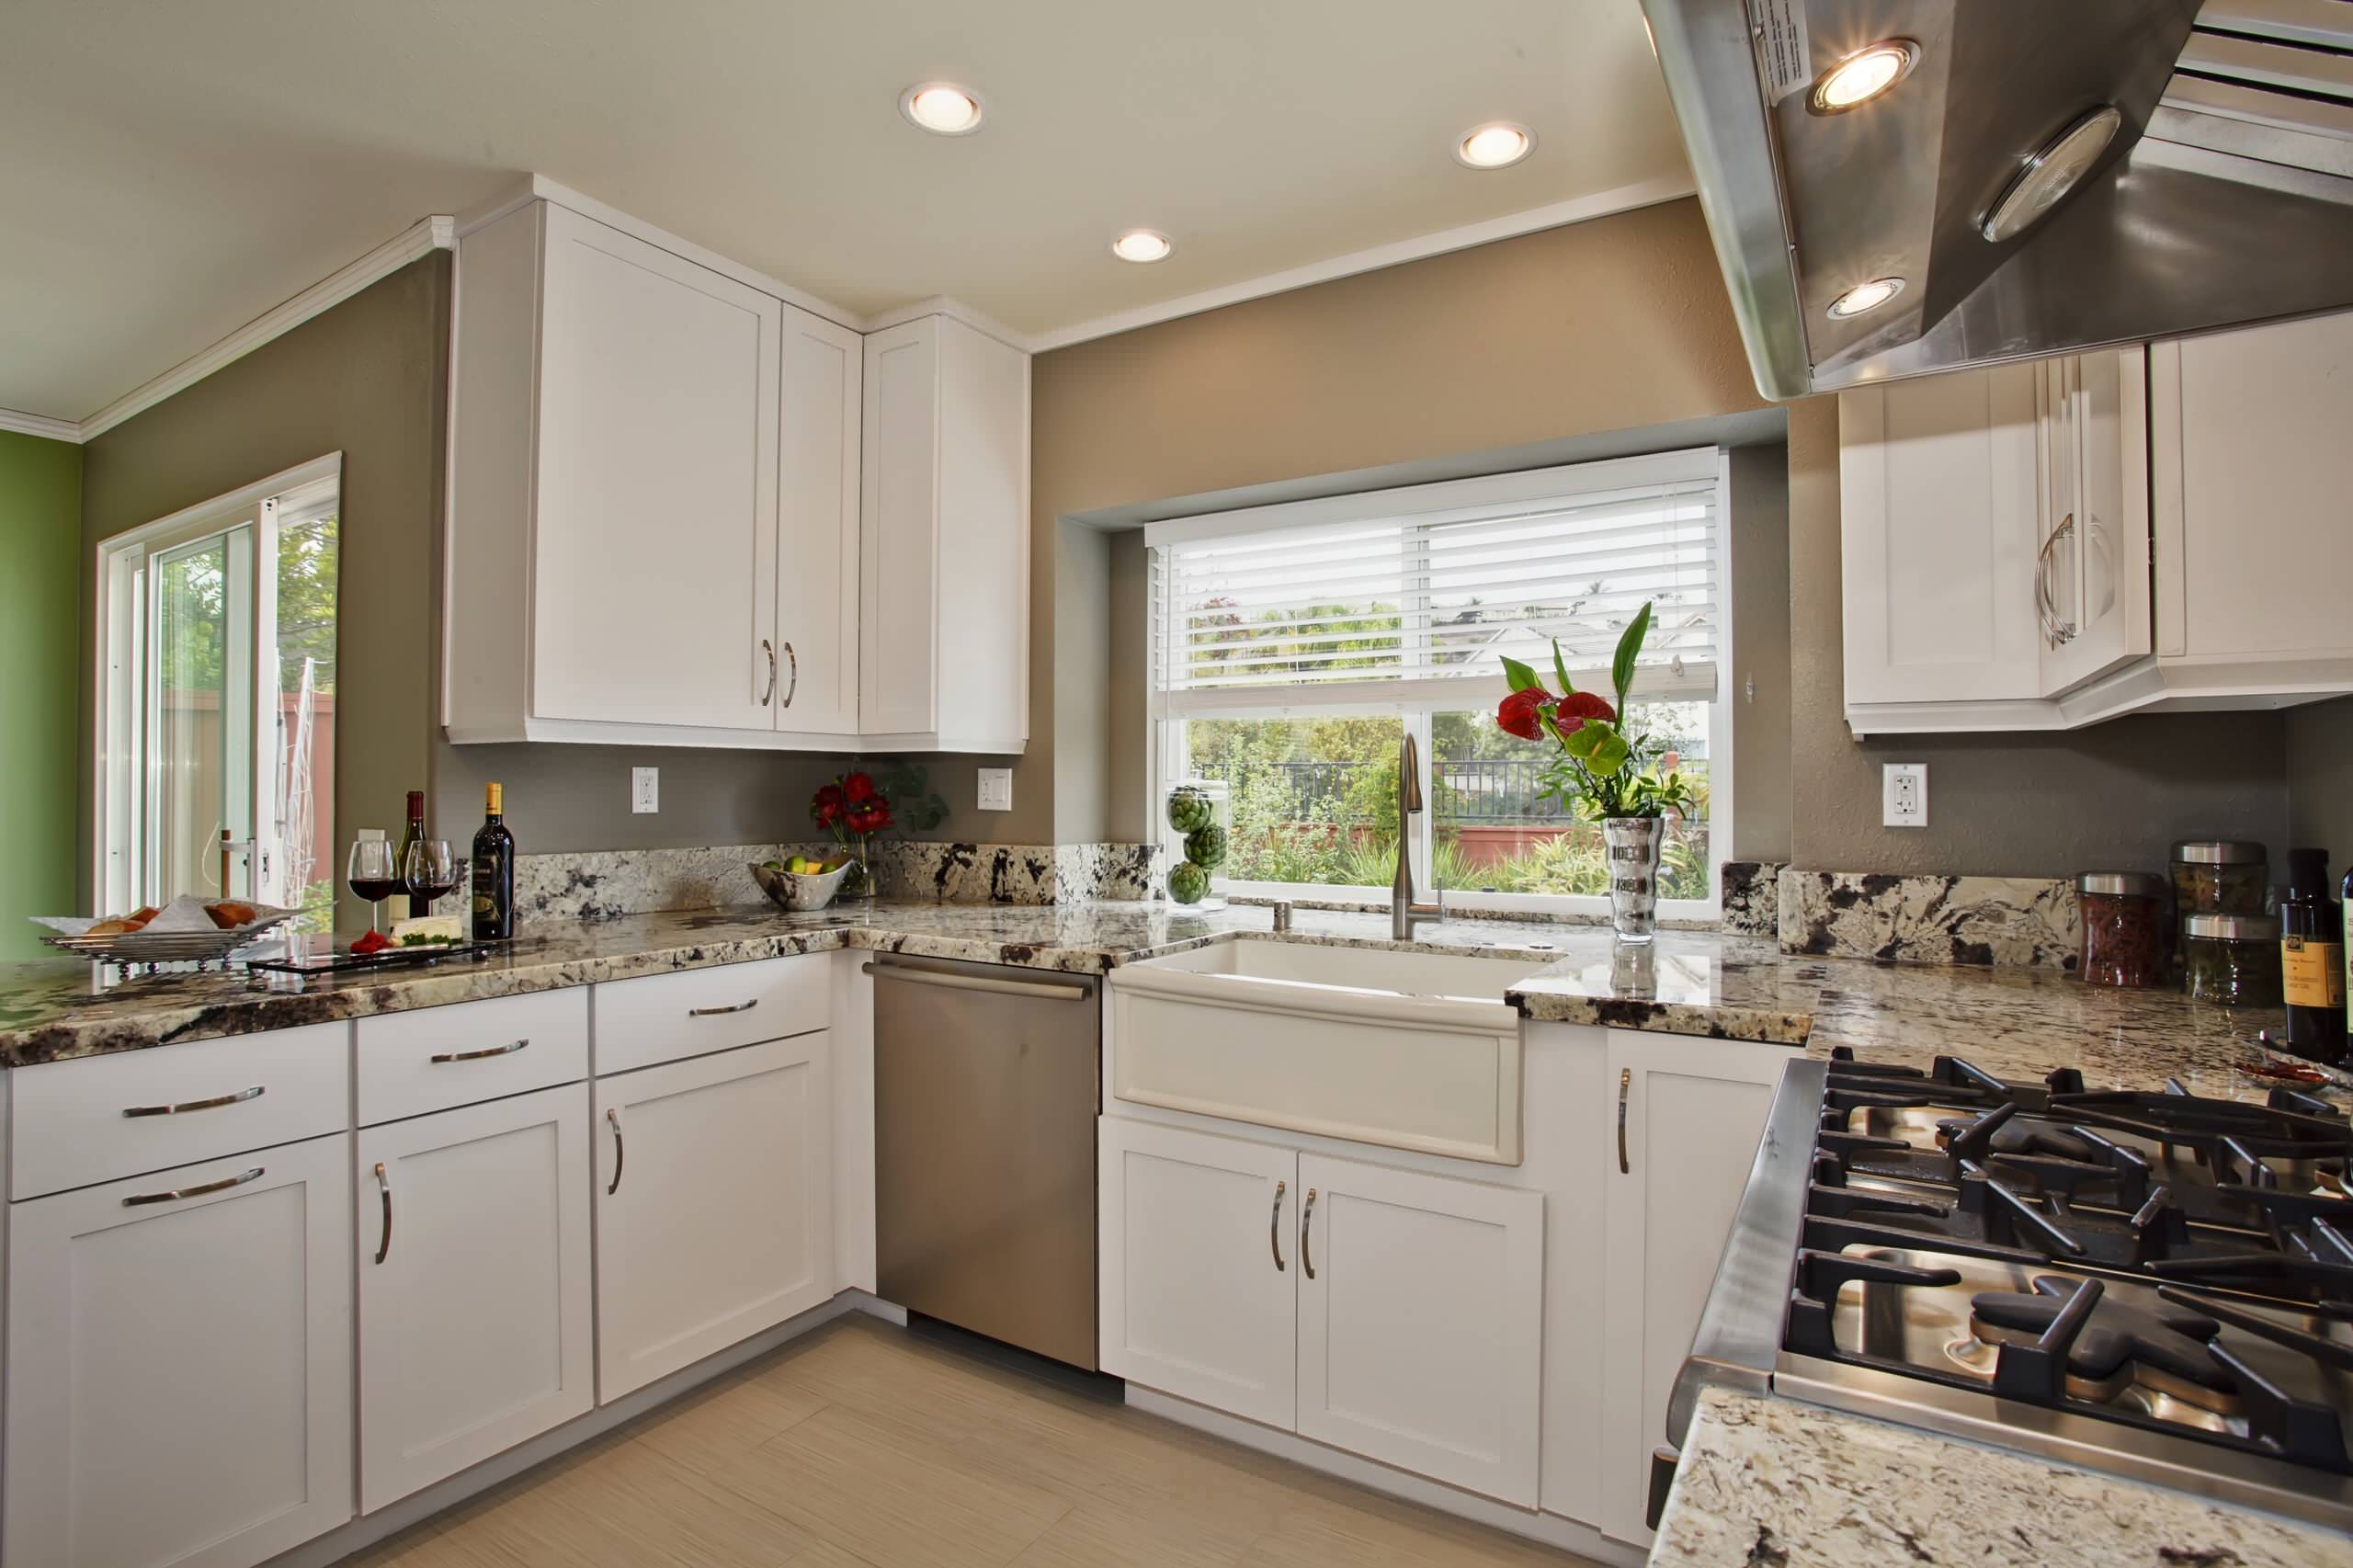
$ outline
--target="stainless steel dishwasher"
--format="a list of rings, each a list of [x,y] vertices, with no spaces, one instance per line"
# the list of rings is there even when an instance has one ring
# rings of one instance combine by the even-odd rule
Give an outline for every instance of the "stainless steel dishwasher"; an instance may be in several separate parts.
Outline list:
[[[873,983],[879,1294],[908,1309],[1088,1370],[1097,1369],[1096,1120],[1099,1106],[1100,1013],[1097,981],[1089,976],[894,955],[867,963]]]

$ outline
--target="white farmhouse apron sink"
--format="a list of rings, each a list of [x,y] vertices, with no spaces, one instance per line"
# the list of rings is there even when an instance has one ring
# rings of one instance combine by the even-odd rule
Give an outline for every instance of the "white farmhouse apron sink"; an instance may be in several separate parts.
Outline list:
[[[1521,1157],[1520,1019],[1503,998],[1509,986],[1542,966],[1527,959],[1399,949],[1354,948],[1246,937],[1115,969],[1108,977],[1113,1096],[1120,1100],[1390,1147],[1502,1165],[1518,1165]]]

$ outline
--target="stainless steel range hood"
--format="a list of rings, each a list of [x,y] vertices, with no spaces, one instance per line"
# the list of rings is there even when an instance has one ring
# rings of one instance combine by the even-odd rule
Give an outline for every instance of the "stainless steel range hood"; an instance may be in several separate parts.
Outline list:
[[[1760,391],[1777,400],[1908,376],[2353,307],[2353,0],[1643,0]],[[2080,179],[2040,219],[2006,239],[1985,236],[2005,195],[2068,128],[2104,108],[2115,110],[2116,132]],[[1816,85],[1839,62],[1885,41],[1910,45],[1910,69],[1881,95],[1843,111],[1817,103]],[[1842,319],[1830,307],[1851,288],[1878,279],[1902,280],[1892,300]]]

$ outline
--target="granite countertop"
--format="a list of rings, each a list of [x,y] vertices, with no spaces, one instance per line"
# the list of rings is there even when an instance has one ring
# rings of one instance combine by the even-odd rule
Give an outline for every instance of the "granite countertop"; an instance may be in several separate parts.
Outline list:
[[[2065,1564],[2069,1568],[2162,1568],[2177,1563],[2234,1568],[2343,1568],[2353,1560],[2353,1544],[2333,1530],[2213,1503],[2190,1494],[2149,1486],[1781,1398],[1711,1388],[1697,1406],[1650,1562],[1699,1568],[1748,1568],[1759,1564],[1869,1568],[1890,1562]]]
[[[1417,948],[1525,956],[1539,966],[1506,994],[1530,1018],[1803,1045],[1815,1056],[1845,1044],[1875,1060],[1925,1062],[1937,1052],[1961,1053],[1998,1075],[2034,1079],[2056,1066],[2079,1066],[2093,1085],[2153,1085],[2176,1075],[2195,1092],[2258,1097],[2266,1086],[2232,1070],[2260,1059],[2255,1033],[2281,1026],[2277,1011],[2227,1012],[2170,994],[2089,988],[2056,971],[1900,965],[1785,954],[1768,939],[1665,930],[1648,947],[1618,945],[1607,926],[1455,919],[1420,933]],[[534,926],[497,957],[411,971],[301,981],[221,971],[101,981],[97,966],[68,958],[0,965],[0,1064],[11,1066],[841,947],[1089,973],[1270,928],[1267,909],[1242,904],[1203,913],[1145,901],[1037,906],[886,902],[795,916],[763,903]],[[1286,939],[1331,945],[1392,947],[1386,914],[1301,909]]]

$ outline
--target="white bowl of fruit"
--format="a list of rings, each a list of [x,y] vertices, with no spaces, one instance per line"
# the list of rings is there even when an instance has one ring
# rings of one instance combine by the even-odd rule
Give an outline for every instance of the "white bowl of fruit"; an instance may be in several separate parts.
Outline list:
[[[854,863],[851,857],[812,858],[795,854],[784,859],[748,864],[755,880],[774,903],[790,913],[812,913],[827,907]]]

